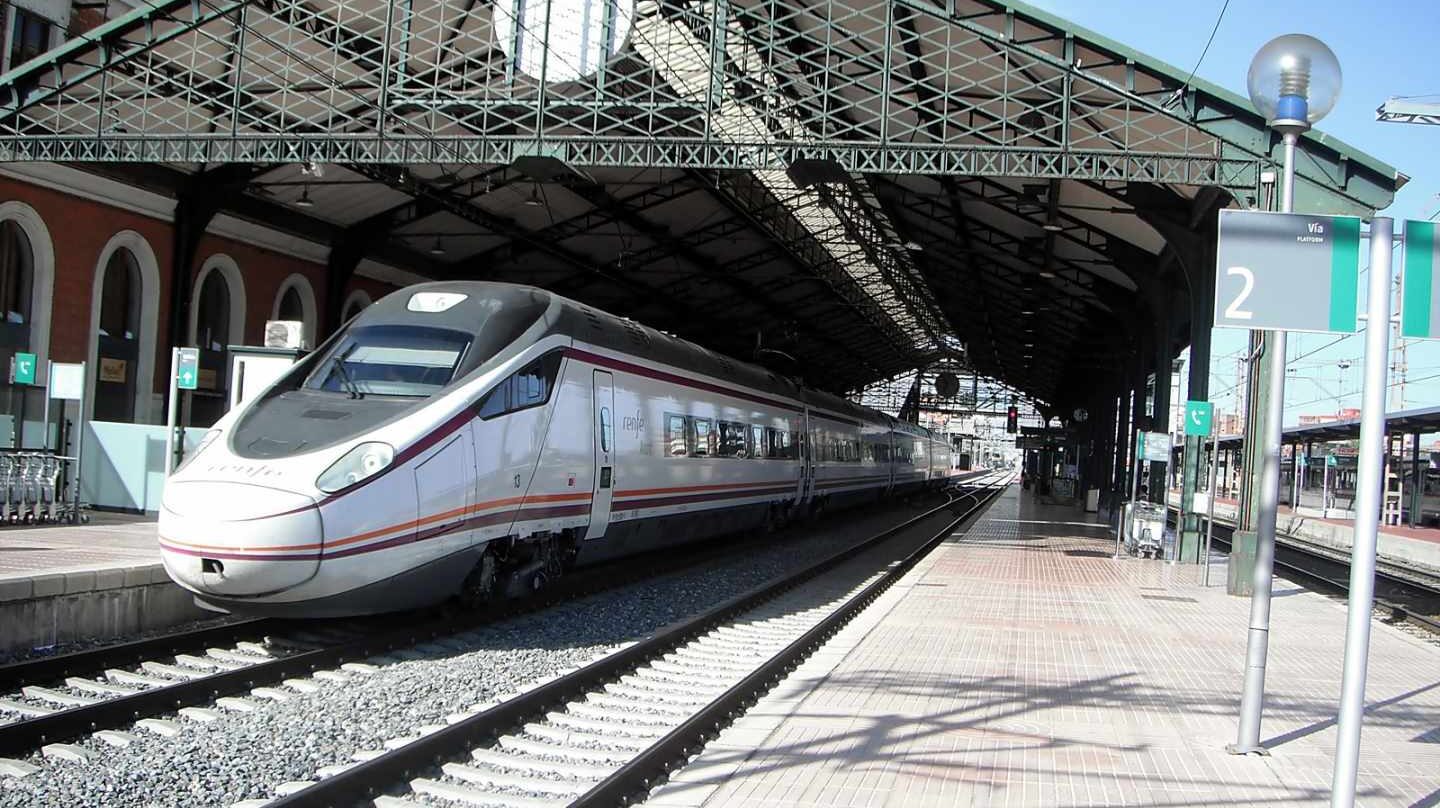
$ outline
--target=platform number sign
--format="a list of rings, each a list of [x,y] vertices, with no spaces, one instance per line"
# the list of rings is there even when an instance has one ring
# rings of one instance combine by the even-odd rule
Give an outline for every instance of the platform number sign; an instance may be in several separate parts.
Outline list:
[[[1440,338],[1440,284],[1434,275],[1440,264],[1440,243],[1436,237],[1436,222],[1406,221],[1405,226],[1405,237],[1402,302],[1401,307],[1401,337]]]
[[[1213,413],[1213,406],[1211,402],[1191,400],[1186,402],[1185,419],[1185,429],[1184,434],[1188,436],[1207,436],[1211,434]]]
[[[12,358],[12,376],[14,384],[32,385],[35,383],[37,360],[36,355],[31,353],[17,352]]]
[[[197,389],[199,377],[198,358],[198,349],[192,348],[180,348],[178,352],[178,360],[176,364],[176,379],[178,388],[184,390],[192,390]]]
[[[1334,333],[1356,332],[1360,253],[1360,218],[1231,210],[1222,210],[1219,215],[1214,322],[1216,327]]]

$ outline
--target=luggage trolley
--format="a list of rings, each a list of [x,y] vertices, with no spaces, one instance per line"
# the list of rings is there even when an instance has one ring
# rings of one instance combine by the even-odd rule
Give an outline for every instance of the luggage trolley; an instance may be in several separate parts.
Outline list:
[[[0,453],[0,522],[13,524],[22,523],[27,524],[66,521],[72,523],[89,521],[88,515],[81,512],[65,493],[66,468],[75,459],[46,452],[21,451]]]
[[[1130,503],[1128,525],[1126,533],[1126,549],[1132,555],[1159,559],[1162,555],[1162,544],[1166,522],[1166,510],[1164,506],[1146,501],[1139,501]]]

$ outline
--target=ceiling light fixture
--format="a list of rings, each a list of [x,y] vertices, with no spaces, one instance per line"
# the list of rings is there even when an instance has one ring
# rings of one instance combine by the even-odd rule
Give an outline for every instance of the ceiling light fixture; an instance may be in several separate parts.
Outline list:
[[[303,186],[301,197],[295,203],[297,207],[304,208],[310,208],[314,206],[314,203],[309,196],[309,188],[308,183]]]
[[[1053,233],[1058,233],[1063,231],[1063,227],[1056,223],[1052,222],[1048,222],[1041,226],[1043,230]]]
[[[532,184],[532,191],[530,196],[525,200],[524,205],[528,207],[536,208],[545,206],[545,202],[540,198],[539,191],[539,182]]]
[[[1041,278],[1052,279],[1056,277],[1055,273],[1047,270],[1042,270],[1038,273]]]
[[[436,236],[434,243],[429,252],[432,256],[440,256],[446,254],[446,250],[443,244],[440,236]]]

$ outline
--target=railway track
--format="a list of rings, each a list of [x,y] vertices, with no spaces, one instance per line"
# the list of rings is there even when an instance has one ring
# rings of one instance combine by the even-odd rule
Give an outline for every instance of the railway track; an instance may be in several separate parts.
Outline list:
[[[238,804],[235,808],[337,806],[371,803],[381,808],[463,804],[499,808],[530,808],[543,805],[601,806],[626,804],[663,780],[670,768],[681,763],[895,581],[934,546],[977,517],[1009,482],[1007,475],[784,578],[758,587],[692,618],[681,621],[580,668],[502,700],[450,716],[448,725],[422,727],[379,750],[357,754],[357,761],[325,773],[323,780],[282,784],[273,800],[257,799]],[[896,561],[877,565],[861,555],[910,528],[939,517],[945,524]],[[846,563],[866,566],[841,577],[835,569]]]
[[[1440,580],[1429,580],[1413,570],[1395,570],[1391,564],[1377,565],[1375,605],[1389,611],[1394,620],[1408,623],[1440,635]],[[1349,566],[1348,557],[1336,552],[1313,548],[1293,540],[1277,541],[1274,565],[1289,577],[1331,594],[1344,595],[1348,593]],[[1213,537],[1215,542],[1228,548],[1235,528],[1231,525],[1215,521]]]
[[[639,564],[601,566],[569,576],[536,597],[513,601],[483,615],[432,618],[417,622],[414,615],[325,623],[273,620],[249,620],[73,653],[29,660],[0,667],[0,764],[23,775],[34,768],[28,763],[9,760],[40,749],[46,757],[76,758],[83,752],[65,741],[88,735],[113,746],[128,746],[140,731],[167,736],[179,732],[176,722],[155,717],[172,712],[192,721],[211,722],[230,712],[252,712],[258,700],[284,701],[315,688],[314,678],[343,681],[374,669],[365,659],[382,662],[417,657],[416,647],[548,605],[697,565],[737,551],[734,540],[727,544],[711,542],[685,554],[654,554]],[[748,540],[774,542],[774,537]]]

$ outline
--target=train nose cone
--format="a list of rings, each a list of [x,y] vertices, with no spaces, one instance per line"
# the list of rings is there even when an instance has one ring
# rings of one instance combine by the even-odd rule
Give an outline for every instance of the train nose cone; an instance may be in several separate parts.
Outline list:
[[[252,484],[188,481],[170,481],[165,488],[159,522],[159,531],[163,562],[172,579],[194,591],[216,595],[251,596],[277,592],[307,581],[317,573],[323,544],[323,526],[314,500],[307,496]]]

